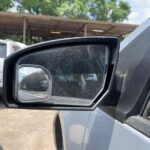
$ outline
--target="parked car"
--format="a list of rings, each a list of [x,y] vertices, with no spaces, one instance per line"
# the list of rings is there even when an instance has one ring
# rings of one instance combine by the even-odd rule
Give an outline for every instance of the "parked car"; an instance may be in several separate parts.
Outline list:
[[[27,46],[21,43],[9,40],[0,40],[0,95],[2,95],[3,79],[3,67],[4,59],[11,54],[21,49],[26,47]]]
[[[84,37],[64,39],[57,40],[46,42],[29,47],[12,55],[5,60],[4,67],[4,103],[7,108],[43,109],[54,110],[61,110],[55,119],[54,130],[57,150],[150,150],[150,74],[150,44],[149,40],[150,32],[150,20],[149,20],[138,28],[121,43],[121,47],[119,46],[120,42],[118,38],[114,37]],[[23,76],[26,74],[26,79],[30,79],[31,72],[37,68],[43,72],[48,84],[46,93],[43,94],[42,90],[34,91],[34,88],[37,82],[32,82],[32,84],[24,89],[21,85],[26,85],[26,81],[29,82],[29,80],[24,80]],[[30,95],[32,91],[32,97],[26,97],[25,95]],[[36,71],[32,75],[36,76]]]

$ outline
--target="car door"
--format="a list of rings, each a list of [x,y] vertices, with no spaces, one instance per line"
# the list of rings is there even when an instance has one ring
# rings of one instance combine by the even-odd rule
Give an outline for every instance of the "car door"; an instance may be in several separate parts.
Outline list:
[[[91,115],[88,126],[87,126],[85,135],[82,147],[82,150],[89,150],[93,149],[102,150],[143,150],[149,150],[150,144],[150,138],[143,133],[139,131],[130,125],[128,122],[122,123],[109,116],[108,114],[99,109],[96,109]],[[143,126],[140,127],[143,128]],[[150,130],[148,129],[147,129],[148,131]]]
[[[83,144],[83,149],[86,150],[92,149],[107,150],[149,150],[150,146],[150,122],[149,118],[150,114],[150,96],[149,92],[150,88],[150,82],[149,78],[150,74],[149,68],[150,60],[150,45],[147,40],[150,34],[150,22],[149,20],[139,27],[122,42],[120,51],[118,64],[116,74],[117,74],[116,78],[117,82],[116,81],[119,96],[119,100],[117,106],[113,108],[108,108],[106,107],[101,109],[97,108],[92,114],[90,118],[89,124],[87,128],[86,135]]]
[[[76,144],[75,139],[70,140],[69,135],[73,135],[70,128],[74,125],[75,131],[81,133],[79,129],[75,125],[79,124],[87,129],[81,139],[80,149],[85,149],[114,150],[121,150],[119,149],[131,150],[135,149],[140,150],[140,149],[145,150],[149,149],[150,145],[150,122],[148,118],[149,109],[145,106],[147,102],[147,97],[150,87],[149,77],[150,75],[147,63],[149,63],[150,61],[149,49],[150,45],[147,40],[150,34],[150,22],[149,20],[139,27],[124,40],[121,43],[121,47],[120,51],[118,64],[117,69],[117,86],[119,98],[118,106],[110,108],[106,107],[102,109],[98,108],[90,113],[79,112],[81,117],[77,117],[78,113],[71,111],[66,112],[61,112],[60,118],[64,137],[68,150],[73,144],[73,147],[79,146],[79,144]],[[125,118],[124,116],[125,112],[130,112]],[[130,110],[132,105],[135,105],[133,110]],[[123,92],[128,88],[128,93]],[[146,113],[148,117],[143,117]],[[84,121],[85,117],[88,120]],[[146,109],[145,113],[142,112]],[[137,102],[136,106],[134,102]],[[76,120],[73,119],[76,118]]]

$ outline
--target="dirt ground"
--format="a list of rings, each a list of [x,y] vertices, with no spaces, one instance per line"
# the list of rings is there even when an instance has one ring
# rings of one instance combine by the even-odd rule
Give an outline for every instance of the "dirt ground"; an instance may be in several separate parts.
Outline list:
[[[0,150],[55,150],[55,147],[53,137],[53,122],[56,111],[50,111],[24,110],[4,109],[0,110]]]

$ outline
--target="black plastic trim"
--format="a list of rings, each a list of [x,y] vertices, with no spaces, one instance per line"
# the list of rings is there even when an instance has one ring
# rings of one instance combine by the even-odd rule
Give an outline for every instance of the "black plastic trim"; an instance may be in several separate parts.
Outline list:
[[[129,125],[143,134],[150,138],[150,120],[148,120],[140,116],[134,116],[130,117],[124,122]]]

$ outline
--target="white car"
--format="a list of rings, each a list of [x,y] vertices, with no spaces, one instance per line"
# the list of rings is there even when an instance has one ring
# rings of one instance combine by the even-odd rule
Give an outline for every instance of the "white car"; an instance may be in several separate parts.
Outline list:
[[[4,59],[9,55],[17,51],[26,47],[27,46],[21,43],[9,40],[0,40],[0,96],[2,95],[3,79],[3,67]]]

